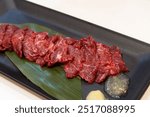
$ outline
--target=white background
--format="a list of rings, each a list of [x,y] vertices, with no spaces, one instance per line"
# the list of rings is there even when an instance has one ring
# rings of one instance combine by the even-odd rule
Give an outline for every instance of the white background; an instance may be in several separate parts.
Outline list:
[[[93,23],[104,27],[118,32],[135,38],[142,41],[149,43],[150,43],[150,0],[28,0],[36,3],[56,10],[79,18]],[[10,79],[2,75],[0,75],[0,99],[45,99],[15,82],[10,80]],[[150,86],[149,88],[146,92],[142,98],[143,99],[150,99]]]
[[[32,100],[25,101],[21,100],[21,101],[16,100],[14,101],[11,100],[7,101],[0,101],[1,105],[3,105],[4,106],[0,106],[0,112],[2,117],[80,117],[84,116],[89,117],[141,117],[144,115],[142,114],[149,115],[150,100],[144,101],[139,101],[135,100],[130,101],[128,100],[124,101],[120,100],[114,100],[98,101],[76,100],[46,100],[42,101]],[[28,110],[28,108],[35,107],[39,108],[47,107],[51,108],[51,106],[56,107],[54,108],[58,107],[60,108],[66,106],[71,108],[69,109],[70,113],[52,113],[52,111],[49,113],[48,114],[46,110],[45,113],[36,113],[35,112],[33,108],[33,113],[24,113],[23,112],[24,109],[21,109],[21,113],[14,113],[16,112],[15,109],[17,106],[18,108],[20,104],[22,106],[20,107],[26,108],[26,112],[30,112]],[[127,114],[125,108],[120,114],[120,110],[118,108],[118,113],[115,113],[116,111],[113,113],[113,111],[110,113],[110,109],[109,108],[107,114],[107,106],[109,105],[114,106],[115,105],[119,106],[121,105],[125,106],[128,105],[129,107]],[[99,109],[94,105],[100,106],[102,107],[103,105],[103,109]],[[134,111],[132,110],[131,108],[135,108],[135,112],[133,113],[129,113]],[[78,113],[79,109],[80,110],[80,108],[83,113]],[[77,106],[82,105],[83,108],[82,109]],[[93,105],[93,109],[89,108]],[[136,105],[133,107],[133,106],[131,107],[131,105]],[[106,110],[104,107],[104,106],[106,106]],[[71,111],[74,109],[76,111]],[[90,113],[92,111],[95,113]],[[95,112],[98,110],[98,113]],[[111,109],[112,111],[113,109],[113,107]],[[143,107],[144,104],[144,109]],[[37,108],[36,111],[37,112]],[[102,112],[100,111],[102,110]],[[85,105],[87,106],[84,106]],[[103,113],[104,112],[106,113]]]

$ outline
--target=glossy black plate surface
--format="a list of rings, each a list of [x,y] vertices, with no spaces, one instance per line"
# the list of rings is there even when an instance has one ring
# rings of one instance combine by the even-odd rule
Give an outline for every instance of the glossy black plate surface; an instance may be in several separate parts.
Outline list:
[[[34,23],[48,27],[53,29],[59,32],[69,36],[79,38],[84,36],[91,35],[99,42],[110,45],[115,45],[120,47],[122,51],[123,55],[123,57],[130,71],[130,72],[126,74],[130,77],[130,83],[128,93],[124,96],[119,99],[140,99],[141,97],[144,93],[148,86],[150,82],[150,45],[137,40],[132,38],[115,32],[96,25],[84,21],[50,9],[25,1],[21,0],[0,0],[0,23],[13,23],[17,24],[28,23]],[[14,80],[25,86],[48,99],[56,99],[49,95],[33,84],[28,80],[22,74],[10,61],[4,54],[5,53],[0,53],[0,72],[5,75]],[[97,89],[104,91],[104,87],[103,83],[101,84],[88,84],[83,81],[82,82],[82,86],[83,98],[84,100],[89,91]],[[112,99],[114,98],[109,97],[106,93],[106,97]]]

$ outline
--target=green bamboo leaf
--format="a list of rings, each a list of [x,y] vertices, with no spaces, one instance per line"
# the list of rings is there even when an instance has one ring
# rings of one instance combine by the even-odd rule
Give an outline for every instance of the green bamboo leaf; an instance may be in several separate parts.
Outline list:
[[[24,75],[33,83],[45,91],[45,92],[54,97],[57,99],[61,99],[61,100],[65,99],[76,100],[82,99],[81,92],[81,81],[79,77],[77,77],[73,79],[67,79],[65,75],[65,73],[62,67],[61,66],[57,66],[50,68],[45,67],[41,67],[38,65],[32,62],[30,62],[24,59],[20,59],[15,53],[16,52],[5,52],[5,53],[9,58]],[[27,23],[29,24],[17,25],[20,27],[22,27],[27,26],[36,31],[46,31],[50,33],[48,34],[56,34],[57,32],[51,29],[46,28],[36,24]]]

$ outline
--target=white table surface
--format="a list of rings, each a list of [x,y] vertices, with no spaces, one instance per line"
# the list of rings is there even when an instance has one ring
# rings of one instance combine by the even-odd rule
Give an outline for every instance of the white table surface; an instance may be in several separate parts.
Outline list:
[[[118,32],[135,38],[139,40],[143,41],[147,43],[150,43],[150,0],[28,0],[46,7],[51,8],[56,10],[76,17],[93,23],[104,27]],[[23,100],[34,99],[45,99],[21,85],[11,80],[5,76],[1,74],[0,75],[0,99],[12,99],[14,100],[19,99]],[[150,87],[149,87],[141,99],[147,100],[150,99]]]

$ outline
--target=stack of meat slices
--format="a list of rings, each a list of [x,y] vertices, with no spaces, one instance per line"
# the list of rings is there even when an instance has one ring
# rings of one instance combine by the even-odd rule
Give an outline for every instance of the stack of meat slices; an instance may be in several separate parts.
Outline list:
[[[1,25],[0,26],[0,51],[4,51],[7,50],[11,51],[15,51],[20,58],[25,57],[27,60],[35,62],[40,65],[42,66],[47,65],[45,66],[51,67],[57,63],[61,63],[63,64],[67,79],[68,78],[72,78],[76,76],[79,76],[83,79],[89,83],[93,83],[94,81],[98,83],[99,83],[103,81],[109,76],[116,75],[120,73],[120,72],[124,72],[128,71],[128,70],[122,58],[121,53],[119,48],[115,46],[110,47],[105,45],[101,43],[95,42],[95,40],[90,36],[78,40],[68,37],[64,37],[60,35],[53,35],[49,36],[47,32],[36,32],[26,27],[26,28],[21,29],[14,25],[8,24],[3,24]]]

